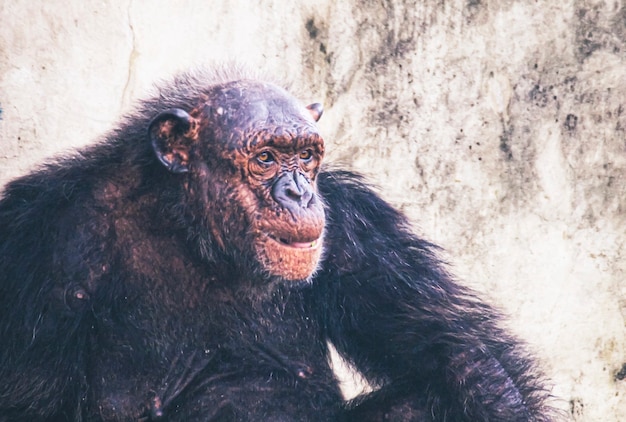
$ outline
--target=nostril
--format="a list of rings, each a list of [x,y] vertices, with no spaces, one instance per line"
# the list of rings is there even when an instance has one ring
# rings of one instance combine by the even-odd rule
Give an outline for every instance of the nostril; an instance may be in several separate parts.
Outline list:
[[[293,185],[286,188],[286,195],[290,198],[299,201],[302,197],[304,193],[299,187]]]

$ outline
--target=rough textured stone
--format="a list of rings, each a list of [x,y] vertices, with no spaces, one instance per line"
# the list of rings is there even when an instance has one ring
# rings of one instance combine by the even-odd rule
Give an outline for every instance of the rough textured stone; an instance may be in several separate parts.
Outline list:
[[[554,393],[571,420],[617,421],[626,419],[626,329],[625,235],[626,223],[626,4],[622,1],[575,0],[515,1],[456,0],[443,2],[368,0],[298,2],[200,1],[106,1],[52,0],[45,2],[0,2],[0,183],[26,171],[43,158],[66,148],[91,142],[157,80],[178,70],[219,59],[238,58],[293,78],[301,86],[304,101],[321,101],[327,106],[321,125],[328,143],[329,161],[363,172],[380,187],[383,195],[409,214],[424,236],[442,245],[455,272],[511,314],[511,326],[536,349],[554,383]]]

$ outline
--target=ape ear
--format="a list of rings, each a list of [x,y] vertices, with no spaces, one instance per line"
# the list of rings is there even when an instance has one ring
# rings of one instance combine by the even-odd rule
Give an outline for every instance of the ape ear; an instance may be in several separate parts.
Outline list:
[[[318,103],[313,103],[305,107],[307,108],[316,123],[320,119],[323,113],[323,108],[322,104]]]
[[[189,172],[189,156],[192,139],[187,136],[193,122],[193,118],[184,110],[178,108],[174,108],[163,111],[153,118],[149,126],[148,132],[154,152],[161,163],[171,172],[177,174]]]

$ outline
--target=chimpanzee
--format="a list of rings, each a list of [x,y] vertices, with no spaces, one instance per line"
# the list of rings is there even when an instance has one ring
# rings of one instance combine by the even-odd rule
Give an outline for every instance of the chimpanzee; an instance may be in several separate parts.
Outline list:
[[[316,103],[304,108],[286,89],[238,66],[179,75],[143,103],[97,144],[46,165],[6,185],[0,206],[0,421],[458,421],[548,421],[552,418],[541,376],[521,344],[499,327],[499,315],[448,274],[435,246],[413,234],[404,216],[387,204],[354,173],[323,169],[324,142],[315,126],[323,108]],[[329,364],[329,342],[374,386],[374,391],[346,403]]]

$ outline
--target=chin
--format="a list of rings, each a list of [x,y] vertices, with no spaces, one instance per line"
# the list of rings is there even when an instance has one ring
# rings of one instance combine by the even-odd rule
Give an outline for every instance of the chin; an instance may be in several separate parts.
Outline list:
[[[318,268],[322,252],[323,235],[317,238],[312,240],[287,241],[267,235],[265,235],[257,244],[257,255],[264,268],[271,276],[276,277],[288,282],[309,281]]]

